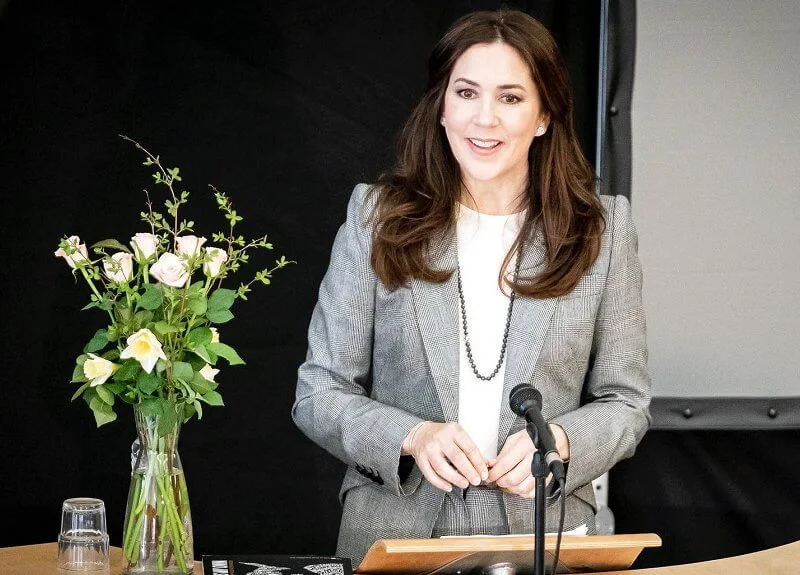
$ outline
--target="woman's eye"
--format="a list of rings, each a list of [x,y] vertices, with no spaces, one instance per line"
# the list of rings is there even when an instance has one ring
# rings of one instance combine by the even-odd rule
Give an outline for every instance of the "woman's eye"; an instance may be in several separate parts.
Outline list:
[[[462,98],[469,99],[473,99],[476,95],[475,91],[471,89],[462,89],[457,92]]]
[[[509,104],[516,104],[520,102],[521,100],[522,99],[517,96],[512,94],[506,94],[501,97],[501,99],[504,103]]]

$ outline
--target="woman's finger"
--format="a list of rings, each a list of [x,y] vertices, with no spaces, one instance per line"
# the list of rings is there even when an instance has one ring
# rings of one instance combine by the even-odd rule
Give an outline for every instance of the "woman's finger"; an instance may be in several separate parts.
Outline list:
[[[495,482],[518,465],[527,455],[532,455],[534,449],[533,444],[528,436],[526,431],[522,430],[523,436],[517,433],[509,437],[498,456],[495,464],[491,469],[489,477],[489,482]]]
[[[448,492],[452,491],[452,485],[440,477],[432,467],[427,458],[419,457],[416,460],[418,466],[424,477],[435,487]]]
[[[528,476],[526,479],[515,487],[509,490],[513,492],[522,497],[527,498],[532,498],[535,494],[535,478],[532,476]]]
[[[458,444],[452,443],[445,449],[444,454],[452,465],[457,469],[461,476],[467,479],[471,484],[476,485],[480,484],[481,479],[480,475],[467,455]]]
[[[434,471],[443,479],[453,485],[457,485],[463,489],[469,486],[469,481],[456,470],[444,456],[440,454],[430,458],[430,463]]]
[[[460,427],[454,438],[456,445],[465,456],[469,463],[469,465],[476,473],[477,477],[470,477],[465,474],[475,485],[479,484],[481,480],[487,480],[489,473],[487,464],[482,454],[474,442],[464,430]],[[463,473],[469,469],[456,465]]]
[[[515,489],[522,483],[529,478],[532,477],[531,473],[532,453],[531,455],[527,455],[513,468],[504,475],[498,479],[497,484],[505,488]]]

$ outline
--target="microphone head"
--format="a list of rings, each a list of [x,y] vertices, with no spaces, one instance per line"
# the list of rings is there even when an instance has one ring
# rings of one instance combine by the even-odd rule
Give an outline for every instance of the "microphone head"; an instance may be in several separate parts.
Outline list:
[[[509,394],[509,404],[512,411],[519,416],[524,416],[527,411],[533,407],[541,410],[542,402],[542,397],[540,392],[527,383],[522,383],[514,387]]]

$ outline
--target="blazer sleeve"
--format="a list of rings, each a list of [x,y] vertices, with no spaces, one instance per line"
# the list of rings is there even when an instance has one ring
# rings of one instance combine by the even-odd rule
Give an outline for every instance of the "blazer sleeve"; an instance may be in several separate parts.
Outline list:
[[[421,419],[398,408],[370,399],[374,310],[377,279],[370,261],[372,234],[366,220],[374,201],[369,186],[360,183],[353,191],[348,207],[346,221],[339,230],[334,243],[329,267],[320,286],[318,300],[312,315],[308,332],[308,348],[306,360],[299,368],[295,402],[292,411],[293,421],[308,437],[345,463],[397,495],[405,494],[419,484],[418,478],[407,485],[402,483],[398,472],[402,442],[408,433]]]
[[[570,453],[566,485],[567,494],[587,484],[607,471],[619,460],[630,457],[651,423],[649,408],[651,393],[647,362],[646,329],[642,300],[642,269],[637,253],[638,242],[629,203],[625,197],[617,195],[608,211],[611,248],[606,281],[597,313],[589,366],[583,389],[582,407],[550,420],[564,428],[569,441]]]

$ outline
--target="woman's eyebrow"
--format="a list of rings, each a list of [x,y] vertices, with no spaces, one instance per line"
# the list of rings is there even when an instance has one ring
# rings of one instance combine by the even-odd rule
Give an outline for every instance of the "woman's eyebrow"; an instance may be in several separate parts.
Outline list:
[[[502,90],[513,89],[517,89],[525,91],[525,87],[520,84],[504,84],[496,87]],[[461,77],[460,77],[456,79],[455,78],[454,83],[458,82],[462,82],[477,87],[481,86],[477,82]]]

